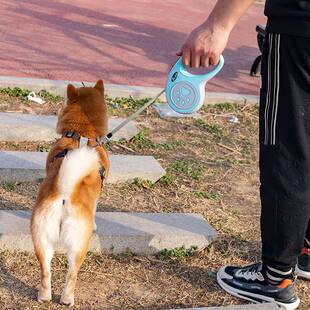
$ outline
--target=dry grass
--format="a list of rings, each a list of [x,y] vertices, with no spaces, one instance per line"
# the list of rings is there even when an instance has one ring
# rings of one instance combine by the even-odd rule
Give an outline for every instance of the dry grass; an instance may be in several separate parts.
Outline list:
[[[167,176],[153,185],[140,179],[131,184],[120,184],[107,187],[102,194],[99,204],[99,211],[182,212],[199,212],[220,232],[220,238],[209,248],[182,261],[162,260],[157,257],[137,257],[131,254],[114,256],[110,255],[94,255],[90,253],[82,268],[78,284],[76,309],[169,309],[187,307],[237,304],[241,302],[220,290],[216,283],[215,273],[222,264],[247,264],[259,259],[260,252],[258,176],[257,161],[257,131],[258,124],[257,107],[250,105],[245,106],[223,104],[204,108],[199,119],[165,120],[159,119],[152,109],[145,115],[139,117],[138,122],[142,132],[130,141],[109,144],[109,148],[114,153],[125,153],[138,154],[146,154],[155,156],[167,170]],[[43,309],[34,301],[39,279],[38,266],[33,256],[29,254],[4,252],[0,254],[0,309]],[[30,209],[34,202],[38,184],[8,184],[0,186],[0,209]],[[66,263],[62,256],[57,256],[53,263],[53,283],[54,301],[58,301],[64,279]],[[298,284],[298,293],[303,302],[300,309],[310,309],[310,301],[308,295],[309,284],[301,281]],[[27,144],[14,145],[6,144],[0,148],[37,150],[39,143]],[[45,309],[62,309],[55,302],[44,305]],[[239,124],[229,123],[231,116],[238,116]]]

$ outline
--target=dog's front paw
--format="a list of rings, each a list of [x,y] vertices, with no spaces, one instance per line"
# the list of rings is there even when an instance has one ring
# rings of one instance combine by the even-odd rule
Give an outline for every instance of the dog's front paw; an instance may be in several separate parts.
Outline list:
[[[51,290],[49,289],[40,289],[38,293],[37,300],[40,302],[46,302],[51,300],[52,298],[51,294]]]
[[[74,296],[73,294],[71,295],[62,295],[60,301],[61,304],[66,305],[70,307],[74,305]]]

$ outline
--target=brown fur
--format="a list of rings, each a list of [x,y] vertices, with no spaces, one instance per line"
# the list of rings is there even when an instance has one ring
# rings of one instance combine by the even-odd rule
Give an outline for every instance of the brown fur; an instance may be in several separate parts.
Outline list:
[[[51,282],[50,261],[53,255],[50,239],[56,238],[54,229],[49,232],[49,225],[53,225],[59,220],[59,237],[61,233],[62,221],[57,218],[59,212],[63,212],[59,205],[59,199],[61,199],[59,174],[64,158],[54,159],[55,155],[65,149],[72,150],[78,148],[78,141],[63,137],[58,140],[49,153],[46,164],[46,177],[40,186],[36,203],[34,207],[31,222],[31,229],[35,252],[41,268],[41,283],[38,295],[38,301],[51,300]],[[101,164],[105,169],[106,178],[109,171],[109,163],[107,151],[102,146],[98,146],[95,138],[107,135],[107,108],[104,99],[104,88],[103,83],[100,79],[94,88],[88,87],[76,88],[72,85],[68,85],[67,90],[68,103],[60,110],[57,127],[57,131],[60,135],[67,131],[73,131],[81,136],[89,138],[88,146],[94,148],[99,156]],[[94,226],[94,217],[96,202],[100,194],[101,186],[101,181],[97,166],[85,176],[76,182],[69,198],[70,204],[68,211],[74,212],[65,219],[71,218],[82,226],[83,233],[78,241],[79,245],[77,250],[75,245],[68,250],[69,260],[69,269],[66,283],[61,300],[63,304],[74,305],[74,291],[79,269],[85,257]]]

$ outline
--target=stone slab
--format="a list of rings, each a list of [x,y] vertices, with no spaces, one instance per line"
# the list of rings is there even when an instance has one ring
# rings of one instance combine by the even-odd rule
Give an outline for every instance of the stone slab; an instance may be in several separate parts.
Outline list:
[[[25,88],[37,92],[43,89],[58,95],[64,95],[66,90],[67,84],[71,83],[78,87],[82,86],[81,82],[76,81],[56,80],[41,79],[5,76],[0,76],[0,87],[16,87]],[[105,93],[112,97],[127,97],[131,96],[136,99],[146,98],[153,98],[163,89],[156,87],[133,86],[129,85],[113,84],[106,83],[105,86]],[[239,103],[258,103],[259,97],[254,95],[214,92],[210,92],[206,91],[206,103],[220,103],[224,102]],[[92,86],[95,84],[91,82],[83,82],[87,86]],[[159,98],[164,101],[166,100],[165,93]]]
[[[4,151],[0,151],[0,182],[36,181],[43,178],[45,175],[45,164],[48,152],[26,152]],[[113,183],[129,181],[133,180],[135,178],[139,178],[155,182],[165,174],[165,171],[154,157],[150,156],[122,155],[110,155],[110,175],[108,179],[108,183]]]
[[[280,308],[274,303],[265,303],[261,304],[252,304],[242,305],[232,306],[214,307],[196,308],[178,309],[174,309],[177,310],[277,310]]]
[[[155,109],[161,118],[196,118],[198,117],[198,113],[184,114],[178,113],[171,109],[169,105],[166,103],[157,103],[153,105]]]
[[[12,141],[16,142],[21,141],[51,141],[59,137],[55,130],[57,121],[57,116],[51,116],[17,113],[10,113],[0,112],[0,141]],[[117,141],[123,139],[128,140],[135,136],[139,131],[134,122],[130,122],[113,136],[112,140]],[[109,118],[109,131],[110,131],[121,123],[125,119],[119,118]]]
[[[165,213],[135,213],[113,212],[97,212],[96,217],[97,230],[93,235],[89,249],[94,252],[117,253],[122,253],[130,251],[137,254],[154,254],[164,249],[170,249],[183,246],[189,248],[196,245],[200,249],[207,247],[212,240],[216,237],[217,233],[202,216],[197,214]],[[22,211],[0,210],[0,249],[26,251],[32,252],[33,248],[29,228],[29,220],[31,215],[30,211]],[[58,245],[58,251],[63,252],[61,245]]]

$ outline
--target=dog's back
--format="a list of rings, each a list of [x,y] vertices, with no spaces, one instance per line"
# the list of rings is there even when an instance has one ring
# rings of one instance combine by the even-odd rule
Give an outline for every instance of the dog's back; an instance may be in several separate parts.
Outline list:
[[[50,265],[57,243],[66,250],[68,256],[69,268],[66,285],[61,300],[63,304],[74,305],[74,290],[78,271],[85,257],[94,226],[94,216],[97,200],[100,194],[102,179],[101,181],[99,170],[103,167],[107,174],[108,168],[108,160],[107,153],[97,142],[98,137],[106,134],[107,121],[106,108],[103,96],[103,82],[98,82],[94,88],[86,88],[76,89],[72,86],[68,86],[68,104],[60,112],[57,131],[64,136],[54,145],[48,156],[46,168],[46,177],[40,187],[36,204],[33,211],[31,226],[33,240],[36,254],[41,266],[41,285],[38,296],[39,301],[51,300],[51,278]],[[89,139],[87,145],[80,147],[80,136],[85,136]]]

